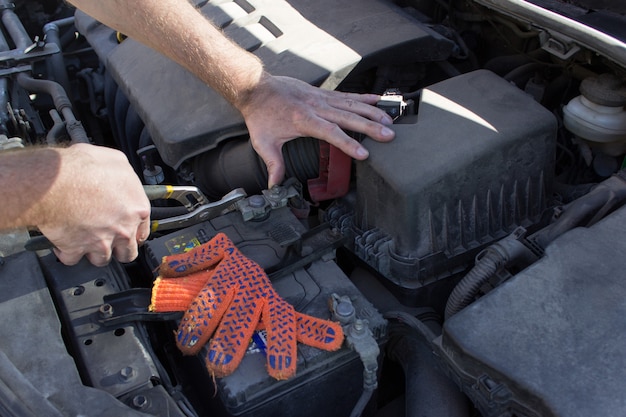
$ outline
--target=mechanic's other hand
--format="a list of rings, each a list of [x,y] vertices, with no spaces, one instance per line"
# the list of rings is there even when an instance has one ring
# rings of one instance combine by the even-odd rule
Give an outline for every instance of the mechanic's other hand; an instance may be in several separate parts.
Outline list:
[[[267,166],[268,174],[268,188],[282,182],[285,172],[285,168],[282,153],[282,144],[297,137],[312,137],[323,140],[335,146],[351,157],[361,160],[368,158],[368,151],[357,141],[349,137],[341,128],[365,134],[378,141],[385,142],[393,139],[394,133],[387,125],[392,124],[392,119],[384,111],[373,106],[380,99],[379,95],[367,94],[344,93],[317,88],[297,79],[263,74],[259,82],[238,107],[245,119],[250,135],[252,145]]]
[[[105,266],[113,256],[122,262],[130,262],[138,256],[138,247],[150,234],[150,204],[141,183],[124,155],[117,150],[88,144],[76,144],[61,150],[61,162],[57,178],[42,202],[42,207],[46,207],[45,222],[37,225],[42,233],[55,245],[55,252],[61,262],[68,265],[77,264],[84,255],[95,266]]]

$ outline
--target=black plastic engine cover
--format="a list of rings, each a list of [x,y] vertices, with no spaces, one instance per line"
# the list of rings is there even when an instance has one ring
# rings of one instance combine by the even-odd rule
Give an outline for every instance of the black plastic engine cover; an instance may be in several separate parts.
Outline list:
[[[21,252],[9,257],[0,258],[0,314],[3,319],[0,333],[0,416],[47,416],[54,417],[87,415],[97,417],[113,416],[126,417],[140,417],[148,415],[124,405],[123,394],[141,395],[152,403],[142,411],[150,413],[163,412],[173,417],[182,415],[168,394],[160,387],[154,387],[149,381],[151,360],[132,333],[114,335],[115,328],[107,332],[98,327],[96,319],[90,314],[94,309],[82,300],[92,300],[111,286],[113,277],[119,270],[119,264],[113,263],[111,267],[96,268],[84,260],[77,266],[65,267],[52,255],[46,257],[43,263],[53,264],[60,282],[64,281],[63,293],[65,300],[73,298],[74,302],[69,302],[69,309],[80,304],[83,308],[65,312],[77,320],[63,322],[57,314],[58,300],[53,301],[36,254],[29,252]],[[72,335],[82,332],[80,341],[90,340],[82,344],[83,352],[75,343],[74,357],[70,356],[61,331],[62,327]],[[121,378],[120,369],[131,370],[129,378]],[[91,370],[80,374],[76,364],[83,371],[85,365],[91,365]],[[102,285],[93,285],[94,274]],[[82,286],[73,287],[78,281]]]
[[[437,61],[447,59],[452,49],[453,43],[409,16],[389,1],[381,0],[349,0],[338,2],[331,0],[239,0],[235,1],[206,2],[199,9],[237,43],[261,58],[267,71],[275,75],[291,76],[333,90],[352,72],[358,72],[379,64]],[[229,103],[185,69],[150,49],[130,39],[117,46],[98,34],[98,25],[83,14],[77,13],[77,27],[96,47],[107,67],[147,127],[162,158],[169,166],[178,167],[184,160],[213,148],[225,138],[243,135],[247,132],[241,116]]]
[[[393,126],[397,137],[389,144],[376,142],[370,139],[364,142],[370,151],[369,159],[357,163],[357,178],[356,227],[362,232],[355,240],[355,252],[389,279],[404,288],[415,289],[468,266],[478,248],[510,233],[518,226],[527,227],[539,220],[549,198],[556,142],[556,121],[553,115],[527,94],[491,72],[479,70],[442,81],[423,90],[416,115],[408,116]]]
[[[486,416],[516,415],[549,417],[616,416],[626,415],[626,397],[624,393],[626,378],[626,282],[623,275],[626,268],[626,243],[623,238],[626,231],[626,208],[622,208],[591,228],[574,229],[548,245],[545,257],[452,317],[445,323],[440,350],[452,373]]]

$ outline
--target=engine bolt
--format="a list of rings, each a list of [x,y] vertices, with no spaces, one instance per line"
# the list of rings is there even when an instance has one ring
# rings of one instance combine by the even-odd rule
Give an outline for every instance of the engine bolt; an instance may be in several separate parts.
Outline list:
[[[363,332],[365,327],[363,322],[361,319],[357,319],[353,324],[353,328],[357,334],[359,334]]]
[[[143,395],[136,395],[132,400],[132,406],[137,409],[142,409],[147,407],[149,403],[149,401],[147,397]]]
[[[107,303],[100,305],[99,311],[101,316],[106,318],[108,317],[112,317],[113,313],[113,306]]]
[[[135,374],[134,368],[130,366],[126,366],[120,370],[120,374],[124,380],[128,380],[132,378]]]
[[[270,189],[270,193],[269,194],[272,199],[278,199],[283,197],[285,193],[285,192],[284,188],[276,185]]]

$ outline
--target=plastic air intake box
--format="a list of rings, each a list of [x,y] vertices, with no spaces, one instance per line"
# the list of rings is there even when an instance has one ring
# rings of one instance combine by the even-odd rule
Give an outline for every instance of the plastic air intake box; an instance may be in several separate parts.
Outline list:
[[[508,234],[518,226],[527,226],[536,222],[547,205],[554,163],[556,140],[556,122],[554,116],[524,92],[489,71],[480,70],[443,81],[424,89],[417,103],[418,114],[405,117],[393,126],[397,137],[390,143],[379,143],[367,138],[365,144],[371,152],[368,160],[357,163],[357,194],[354,226],[358,230],[355,242],[355,253],[396,284],[404,288],[415,289],[467,267],[480,247]]]

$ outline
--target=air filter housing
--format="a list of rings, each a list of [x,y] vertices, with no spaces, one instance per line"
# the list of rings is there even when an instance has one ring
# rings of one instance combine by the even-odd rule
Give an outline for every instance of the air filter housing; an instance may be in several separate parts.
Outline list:
[[[480,70],[443,81],[424,89],[418,104],[418,114],[404,119],[394,126],[396,137],[391,143],[378,143],[368,138],[364,144],[370,150],[370,158],[357,164],[357,194],[354,227],[358,231],[354,241],[356,254],[395,283],[405,288],[417,288],[469,265],[478,249],[509,233],[519,226],[527,226],[538,221],[547,204],[554,167],[556,124],[554,116],[525,93],[491,72]]]

